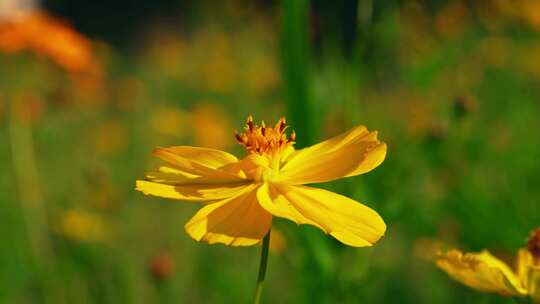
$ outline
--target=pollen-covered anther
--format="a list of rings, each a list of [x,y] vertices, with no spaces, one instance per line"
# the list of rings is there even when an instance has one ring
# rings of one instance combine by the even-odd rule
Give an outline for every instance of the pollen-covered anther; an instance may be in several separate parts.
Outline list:
[[[288,142],[292,142],[292,143],[296,142],[296,134],[294,130],[291,134],[290,139],[289,137]]]
[[[529,252],[536,258],[540,258],[540,228],[538,228],[530,232],[529,238],[527,243]]]
[[[281,118],[275,125],[274,127],[267,127],[263,120],[260,126],[255,124],[252,117],[250,115],[246,121],[246,125],[244,129],[244,133],[239,133],[235,132],[235,137],[238,142],[245,147],[247,151],[261,154],[274,152],[293,145],[296,140],[296,135],[293,130],[290,139],[285,132],[288,126],[287,126],[285,118]]]

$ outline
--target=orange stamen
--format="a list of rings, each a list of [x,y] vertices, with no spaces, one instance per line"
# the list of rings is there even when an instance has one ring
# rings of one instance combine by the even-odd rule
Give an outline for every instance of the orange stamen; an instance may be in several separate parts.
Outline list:
[[[279,120],[274,127],[267,127],[263,120],[260,126],[254,123],[252,116],[249,116],[246,121],[245,132],[240,134],[235,131],[235,137],[239,143],[245,147],[248,152],[253,152],[262,154],[274,152],[293,145],[296,140],[296,134],[294,130],[289,138],[285,132],[288,126],[284,117]]]

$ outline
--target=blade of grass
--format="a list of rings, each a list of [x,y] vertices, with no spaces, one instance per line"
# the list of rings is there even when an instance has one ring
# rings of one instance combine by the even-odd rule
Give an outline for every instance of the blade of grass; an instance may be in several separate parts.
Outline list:
[[[311,101],[309,88],[308,39],[308,16],[309,2],[305,0],[297,0],[293,1],[281,0],[281,69],[288,117],[292,127],[298,135],[296,145],[297,149],[314,143],[316,130],[315,125],[316,116],[314,105]],[[304,295],[306,302],[323,302],[330,292],[328,281],[330,276],[332,264],[329,242],[321,232],[307,229],[300,231],[299,240],[305,251],[305,257],[301,272],[306,276],[301,276],[301,282],[306,285]]]
[[[314,136],[313,131],[312,110],[312,105],[310,102],[308,90],[308,68],[307,55],[308,49],[307,30],[308,18],[307,13],[309,4],[307,0],[286,1],[281,1],[281,20],[282,24],[281,39],[281,68],[288,116],[297,134],[302,135],[297,138],[297,146],[302,147],[312,143]]]

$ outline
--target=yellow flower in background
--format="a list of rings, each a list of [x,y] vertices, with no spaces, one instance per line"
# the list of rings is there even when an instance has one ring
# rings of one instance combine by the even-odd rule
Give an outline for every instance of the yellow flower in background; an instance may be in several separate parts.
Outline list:
[[[192,109],[190,119],[192,126],[197,126],[190,131],[193,132],[193,139],[196,145],[204,147],[212,147],[218,149],[226,148],[230,143],[227,139],[230,131],[231,125],[226,113],[224,113],[222,109],[216,105],[205,101],[201,101]]]
[[[61,221],[61,233],[68,239],[75,241],[81,241],[86,242],[99,241],[105,239],[106,233],[105,225],[101,218],[97,215],[77,210],[70,210],[65,212]]]
[[[161,135],[176,137],[181,136],[185,133],[185,126],[187,125],[188,115],[183,111],[176,107],[168,106],[164,106],[156,109],[152,114],[150,122],[151,127],[154,132]]]
[[[260,96],[261,95],[270,93],[278,87],[280,80],[279,76],[279,72],[277,68],[277,63],[275,62],[273,57],[269,56],[259,55],[253,59],[251,63],[246,67],[246,81],[248,84],[248,88],[253,91],[253,93]]]
[[[511,268],[503,262],[489,253],[488,251],[484,251],[477,253],[466,253],[464,254],[460,251],[455,249],[439,255],[437,259],[437,266],[447,272],[451,277],[472,288],[482,291],[498,293],[502,295],[515,295],[522,296],[527,294],[526,290],[519,279],[517,274],[513,272]]]
[[[436,260],[437,266],[443,270],[451,277],[467,286],[480,291],[496,293],[505,296],[515,296],[519,297],[530,296],[536,301],[540,300],[540,228],[532,233],[528,243],[528,249],[519,249],[516,259],[516,266],[514,270],[505,263],[485,250],[478,253],[464,253],[455,249],[439,253]]]
[[[241,160],[228,153],[213,149],[183,146],[154,149],[153,155],[170,164],[147,174],[147,180],[136,181],[136,189],[146,194],[165,198],[206,203],[185,226],[186,231],[194,240],[237,246],[247,246],[259,243],[270,230],[273,216],[285,218],[299,224],[308,224],[317,227],[346,245],[358,247],[374,245],[384,234],[387,227],[379,214],[368,207],[349,198],[326,190],[309,187],[302,184],[325,182],[369,172],[384,161],[387,145],[377,139],[377,132],[370,132],[363,126],[358,126],[343,134],[299,151],[293,147],[296,137],[294,131],[289,137],[286,133],[287,126],[284,117],[273,127],[255,125],[249,116],[244,133],[236,134],[237,141],[247,149],[247,156]]]

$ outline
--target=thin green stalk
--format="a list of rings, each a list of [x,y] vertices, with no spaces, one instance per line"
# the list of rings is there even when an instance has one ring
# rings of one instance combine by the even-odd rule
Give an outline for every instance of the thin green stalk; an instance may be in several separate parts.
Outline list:
[[[309,1],[305,0],[297,0],[293,1],[285,0],[281,0],[281,35],[280,39],[281,59],[281,69],[283,80],[287,110],[287,117],[292,124],[296,133],[300,135],[297,140],[296,147],[303,147],[313,143],[314,132],[313,115],[314,113],[309,96],[308,57],[307,59],[309,45],[308,38],[308,19]]]
[[[15,178],[18,189],[19,199],[21,207],[24,212],[33,256],[38,263],[49,259],[51,252],[51,246],[48,234],[47,220],[44,211],[44,205],[34,148],[34,143],[31,124],[19,120],[12,111],[10,119],[9,131],[9,135],[13,165]]]
[[[263,240],[259,270],[256,288],[253,303],[255,304],[259,304],[261,296],[266,273],[268,258],[269,247],[270,237],[270,229]]]
[[[280,19],[281,23],[280,50],[281,73],[283,81],[284,96],[286,101],[287,117],[297,135],[295,148],[302,148],[313,144],[316,137],[320,112],[311,95],[311,70],[309,57],[310,53],[309,35],[309,22],[310,0],[280,0]],[[303,230],[299,234],[302,247],[306,249],[306,256],[303,261],[302,270],[309,276],[299,276],[298,279],[305,285],[302,289],[305,293],[305,302],[312,302],[319,301],[327,295],[329,276],[332,260],[328,241],[324,239],[322,234],[307,230]]]

